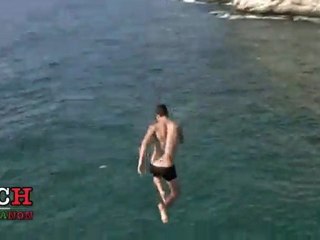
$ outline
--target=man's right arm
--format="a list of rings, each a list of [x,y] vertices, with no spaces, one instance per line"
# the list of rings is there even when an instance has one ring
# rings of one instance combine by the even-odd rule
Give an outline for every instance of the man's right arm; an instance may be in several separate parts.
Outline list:
[[[144,160],[144,158],[148,144],[150,143],[151,138],[154,133],[154,126],[152,125],[150,125],[141,143],[139,154],[139,161],[138,166],[142,166],[142,164]]]

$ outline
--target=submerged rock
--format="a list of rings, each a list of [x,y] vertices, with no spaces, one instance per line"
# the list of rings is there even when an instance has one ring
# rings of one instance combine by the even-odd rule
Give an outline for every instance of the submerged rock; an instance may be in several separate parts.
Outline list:
[[[320,16],[320,0],[233,0],[233,4],[237,10],[248,12],[259,13],[266,13],[287,14],[293,15],[316,16]]]

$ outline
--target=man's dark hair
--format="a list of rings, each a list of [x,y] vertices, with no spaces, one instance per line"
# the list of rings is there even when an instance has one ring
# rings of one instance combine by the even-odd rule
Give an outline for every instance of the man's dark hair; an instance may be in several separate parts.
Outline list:
[[[156,106],[156,115],[157,113],[160,117],[165,116],[167,117],[169,115],[168,110],[165,104],[160,104]]]

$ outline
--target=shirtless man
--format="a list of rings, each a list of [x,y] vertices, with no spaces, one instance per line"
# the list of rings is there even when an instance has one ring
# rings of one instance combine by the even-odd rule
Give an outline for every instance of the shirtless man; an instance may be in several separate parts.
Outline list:
[[[153,151],[150,166],[150,171],[153,175],[153,181],[156,188],[160,195],[161,200],[158,206],[160,213],[162,222],[167,224],[168,220],[167,210],[178,197],[180,190],[177,179],[177,176],[174,163],[174,159],[178,144],[183,142],[183,136],[182,129],[173,121],[169,117],[167,107],[163,104],[161,104],[156,106],[156,122],[150,125],[142,141],[140,148],[139,161],[137,170],[140,175],[145,171],[144,166],[145,156],[148,145],[153,144]],[[165,192],[162,185],[162,179],[164,179],[169,187],[170,193],[166,196]]]

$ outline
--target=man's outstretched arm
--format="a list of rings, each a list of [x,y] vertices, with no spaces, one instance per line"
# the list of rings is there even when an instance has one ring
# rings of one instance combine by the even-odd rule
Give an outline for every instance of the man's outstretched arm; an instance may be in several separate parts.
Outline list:
[[[140,149],[139,152],[138,172],[140,174],[142,174],[142,170],[144,165],[143,166],[144,159],[146,152],[148,144],[149,144],[153,134],[154,134],[154,126],[150,125],[141,143]]]

